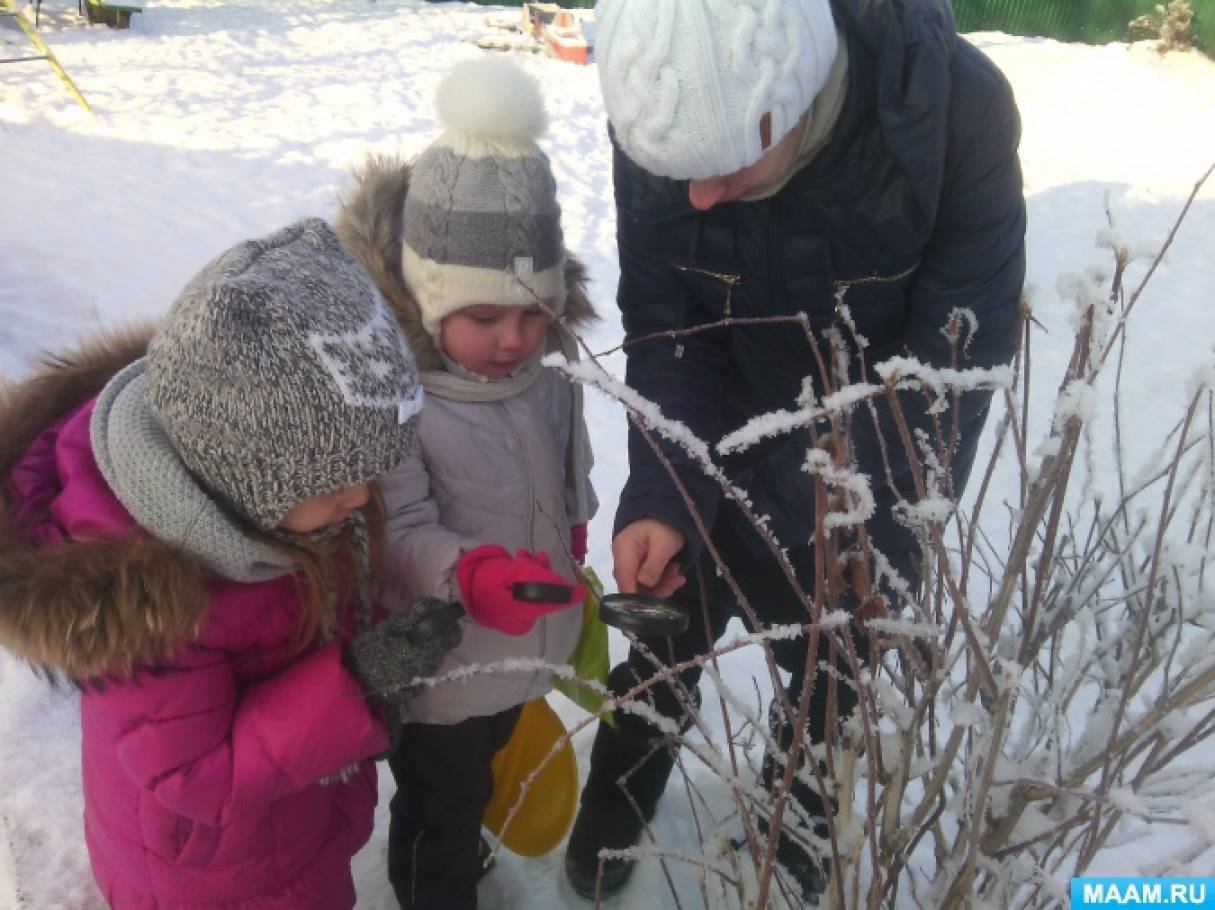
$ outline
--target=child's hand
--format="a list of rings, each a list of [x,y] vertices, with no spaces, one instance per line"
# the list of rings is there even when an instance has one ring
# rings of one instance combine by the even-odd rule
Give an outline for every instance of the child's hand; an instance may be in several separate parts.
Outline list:
[[[435,598],[419,598],[407,612],[393,614],[386,620],[356,636],[349,644],[346,662],[368,695],[380,698],[391,705],[399,704],[414,694],[408,685],[414,678],[432,676],[438,669],[445,655],[460,642],[462,634],[458,619],[464,614],[459,605]]]
[[[502,546],[486,545],[466,553],[458,563],[456,569],[460,587],[468,611],[479,623],[510,635],[521,635],[529,631],[541,615],[581,603],[585,597],[585,588],[572,584],[552,570],[548,555],[544,551],[534,555],[521,548],[513,558]],[[534,583],[557,586],[570,592],[568,597],[559,602],[538,602],[520,599],[512,589],[518,583]]]

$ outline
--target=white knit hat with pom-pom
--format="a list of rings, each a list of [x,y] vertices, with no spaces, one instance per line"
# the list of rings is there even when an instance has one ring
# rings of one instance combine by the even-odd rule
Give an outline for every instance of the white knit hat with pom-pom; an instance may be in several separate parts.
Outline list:
[[[437,340],[442,318],[458,310],[474,304],[532,305],[538,298],[560,316],[565,302],[564,248],[555,183],[547,157],[535,143],[548,124],[539,87],[529,75],[502,58],[486,57],[460,62],[442,80],[437,91],[437,109],[444,131],[415,161],[404,211],[403,268],[405,281],[420,306],[424,328]]]
[[[825,83],[838,49],[838,35],[828,0],[599,0],[596,9],[596,56],[607,113],[621,147],[630,158],[653,174],[679,179],[723,176],[754,164],[764,153],[759,126],[764,114],[771,114],[770,137],[774,144],[797,124]]]

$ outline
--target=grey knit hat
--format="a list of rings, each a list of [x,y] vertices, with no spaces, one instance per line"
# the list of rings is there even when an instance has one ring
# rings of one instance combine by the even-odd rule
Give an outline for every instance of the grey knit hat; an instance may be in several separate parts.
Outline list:
[[[403,266],[405,282],[419,304],[424,328],[437,340],[441,318],[473,304],[530,305],[541,299],[559,316],[565,307],[564,248],[555,183],[547,158],[534,142],[547,125],[539,87],[531,77],[503,58],[484,57],[458,63],[440,83],[437,93],[438,114],[445,131],[419,157],[412,169],[409,193],[404,207]]]
[[[271,530],[300,501],[368,481],[400,464],[412,445],[422,396],[416,366],[399,329],[366,275],[324,221],[308,218],[267,237],[238,244],[202,269],[179,295],[151,343],[146,360],[144,398],[185,465],[206,488],[259,527]]]

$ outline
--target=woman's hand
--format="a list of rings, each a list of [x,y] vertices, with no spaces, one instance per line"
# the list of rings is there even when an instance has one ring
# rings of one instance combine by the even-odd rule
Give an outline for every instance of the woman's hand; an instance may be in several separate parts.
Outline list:
[[[617,534],[612,543],[615,579],[618,591],[622,593],[636,593],[642,591],[664,599],[683,585],[686,580],[675,558],[684,547],[685,539],[681,531],[654,519],[642,519],[627,526]]]

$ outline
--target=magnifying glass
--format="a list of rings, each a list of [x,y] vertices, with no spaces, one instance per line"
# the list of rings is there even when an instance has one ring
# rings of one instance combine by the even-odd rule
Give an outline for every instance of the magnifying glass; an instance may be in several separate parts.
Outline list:
[[[671,637],[685,632],[689,626],[689,615],[684,609],[664,599],[640,593],[628,594],[619,593],[604,596],[600,602],[599,616],[605,623],[626,632],[645,637]]]
[[[604,596],[600,601],[599,615],[603,622],[623,631],[644,637],[669,637],[683,633],[690,625],[689,615],[684,609],[664,599],[641,593],[627,594],[618,593]],[[512,594],[518,600],[542,603],[568,603],[573,593],[573,588],[565,585],[531,582],[519,582],[512,585]]]

